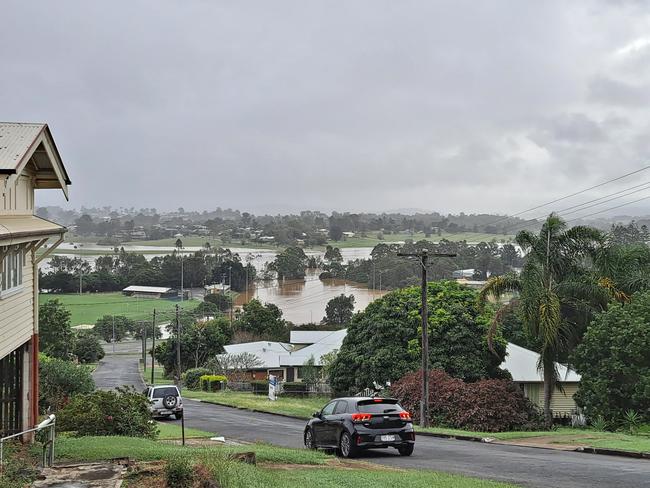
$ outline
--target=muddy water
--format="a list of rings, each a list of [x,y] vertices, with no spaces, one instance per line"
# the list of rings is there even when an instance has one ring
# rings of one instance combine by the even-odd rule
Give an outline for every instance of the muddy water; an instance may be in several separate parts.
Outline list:
[[[240,306],[252,298],[257,298],[263,302],[276,304],[283,312],[284,318],[296,324],[318,322],[324,317],[326,305],[329,300],[341,294],[353,294],[355,298],[355,311],[363,310],[372,301],[385,293],[378,290],[373,290],[359,284],[333,279],[319,280],[317,271],[309,271],[304,280],[289,280],[281,281],[275,280],[253,284],[248,291],[241,293],[235,303]],[[244,263],[250,262],[260,271],[275,258],[276,252],[274,250],[232,247],[232,251],[238,253]],[[144,254],[147,259],[171,253],[174,247],[150,246],[124,246],[129,252],[156,251],[156,254]],[[369,258],[372,248],[342,248],[341,253],[344,261]],[[81,247],[87,252],[90,250],[97,251],[97,255],[83,255],[84,259],[93,265],[96,258],[105,254],[112,254],[112,247],[85,244]],[[61,245],[61,250],[70,251],[68,257],[79,257],[70,243]],[[306,251],[306,255],[323,257],[323,251]],[[41,269],[46,273],[49,267],[47,258],[41,265]],[[195,252],[201,248],[186,248],[186,252]]]

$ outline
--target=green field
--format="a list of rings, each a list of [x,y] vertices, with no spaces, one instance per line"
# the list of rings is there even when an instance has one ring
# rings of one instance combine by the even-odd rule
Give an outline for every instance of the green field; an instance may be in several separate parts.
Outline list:
[[[157,299],[148,299],[128,297],[119,292],[112,293],[74,294],[40,294],[39,300],[41,304],[52,299],[59,299],[71,313],[71,325],[90,324],[95,324],[98,319],[105,315],[122,315],[135,320],[151,320],[153,308],[157,310],[158,323],[163,323],[168,321],[172,318],[174,309],[177,303],[184,308],[192,308],[198,305],[197,301],[185,301],[181,304],[179,300]]]
[[[384,234],[382,240],[377,239],[377,232],[368,232],[366,237],[354,237],[339,241],[328,241],[328,244],[338,248],[355,247],[373,247],[380,243],[384,243],[388,244],[396,242],[403,242],[409,239],[414,241],[425,240],[433,242],[438,242],[443,239],[450,241],[457,242],[465,240],[470,243],[485,242],[489,242],[493,240],[508,242],[514,237],[510,235],[490,234],[467,232],[453,234],[444,232],[439,236],[435,234],[426,239],[424,233],[408,233]]]

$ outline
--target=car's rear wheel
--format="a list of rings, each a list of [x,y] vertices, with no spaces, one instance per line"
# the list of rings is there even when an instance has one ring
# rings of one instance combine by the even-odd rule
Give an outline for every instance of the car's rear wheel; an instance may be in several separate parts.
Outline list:
[[[357,456],[358,450],[354,443],[352,438],[349,433],[343,432],[340,438],[339,443],[339,447],[337,451],[337,454],[345,458],[351,458]]]
[[[408,444],[398,447],[399,454],[402,456],[409,456],[413,453],[414,449],[414,444]]]
[[[316,446],[313,434],[312,429],[308,429],[305,431],[304,438],[304,444],[307,449],[316,449]]]

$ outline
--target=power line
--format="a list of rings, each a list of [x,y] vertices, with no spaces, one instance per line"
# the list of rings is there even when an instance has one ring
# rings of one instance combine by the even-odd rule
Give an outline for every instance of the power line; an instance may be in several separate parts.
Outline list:
[[[518,216],[543,207],[565,200],[611,183],[641,172],[650,169],[650,164],[640,169],[606,181],[579,191],[553,200],[524,210],[519,212],[499,219],[487,225],[492,225]]]
[[[622,204],[589,214],[577,217],[566,221],[567,223],[586,218],[613,210],[619,208],[639,202],[650,198],[650,194],[648,196]]]
[[[586,202],[555,211],[555,213],[562,215],[568,215],[601,205],[643,191],[650,190],[650,182],[646,182],[641,184],[630,187]],[[536,224],[539,220],[544,218],[545,216],[534,217],[534,222],[529,221],[522,223],[518,223],[504,227],[504,230],[508,230],[520,228],[523,229],[529,226]],[[628,190],[636,189],[637,190],[631,191]],[[613,196],[613,198],[607,198]]]

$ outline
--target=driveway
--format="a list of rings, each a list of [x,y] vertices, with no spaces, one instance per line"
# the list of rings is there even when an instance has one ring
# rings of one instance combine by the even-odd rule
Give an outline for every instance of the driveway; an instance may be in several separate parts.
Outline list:
[[[480,443],[418,436],[414,454],[410,457],[399,457],[393,449],[364,453],[360,459],[380,464],[403,468],[430,469],[513,483],[528,487],[589,488],[629,488],[650,487],[650,461],[535,448]],[[185,399],[185,426],[200,429],[230,438],[251,442],[262,441],[285,447],[302,447],[304,421],[267,414],[246,411]],[[144,388],[138,370],[138,358],[126,356],[107,356],[97,369],[95,376],[98,387],[109,388],[122,384],[132,384],[138,388]]]

